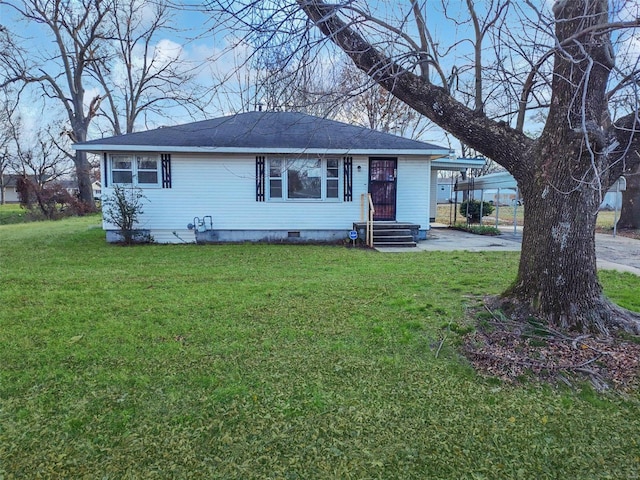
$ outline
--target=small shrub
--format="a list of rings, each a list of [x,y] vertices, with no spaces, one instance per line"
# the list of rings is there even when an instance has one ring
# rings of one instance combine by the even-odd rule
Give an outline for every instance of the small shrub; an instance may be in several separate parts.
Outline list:
[[[130,187],[129,189],[117,184],[114,188],[113,194],[105,197],[102,203],[104,217],[106,221],[117,226],[125,244],[130,245],[136,243],[149,242],[146,236],[142,236],[134,228],[138,221],[139,215],[143,214],[143,200],[146,199],[140,188]]]
[[[481,235],[496,236],[501,234],[500,230],[494,226],[482,225],[470,225],[467,230],[474,234]]]
[[[470,225],[459,223],[451,227],[452,228],[458,230],[464,231],[475,234],[480,235],[496,236],[501,234],[501,231],[497,228],[492,226],[482,225]]]
[[[477,200],[469,200],[461,203],[459,210],[461,214],[468,219],[470,223],[479,222],[480,218],[481,210],[481,204],[482,206],[482,216],[489,215],[494,212],[494,208],[492,204],[488,202],[481,202]]]
[[[29,211],[33,217],[52,220],[75,215],[84,215],[90,212],[90,207],[83,203],[76,197],[72,195],[63,187],[56,183],[40,185],[25,177],[18,177],[16,186],[21,206]]]

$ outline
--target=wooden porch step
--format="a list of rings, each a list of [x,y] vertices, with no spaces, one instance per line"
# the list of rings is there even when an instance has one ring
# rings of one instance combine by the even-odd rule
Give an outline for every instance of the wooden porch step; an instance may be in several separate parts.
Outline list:
[[[416,247],[417,245],[409,231],[394,231],[378,232],[374,231],[373,243],[374,247]]]
[[[397,222],[375,221],[373,227],[373,243],[374,247],[417,247],[416,243],[419,227],[419,225],[405,222]],[[358,230],[362,234],[366,229],[366,222],[354,223],[354,230]]]
[[[400,229],[407,230],[415,229],[419,229],[420,225],[415,224],[406,222],[380,221],[374,221],[374,230]],[[353,222],[354,229],[362,228],[366,228],[366,222]]]
[[[411,237],[411,231],[407,229],[374,229],[374,236],[407,236]]]
[[[417,247],[417,246],[416,242],[411,241],[407,242],[397,242],[375,241],[374,239],[374,247],[377,248],[392,247],[409,248],[413,248]]]

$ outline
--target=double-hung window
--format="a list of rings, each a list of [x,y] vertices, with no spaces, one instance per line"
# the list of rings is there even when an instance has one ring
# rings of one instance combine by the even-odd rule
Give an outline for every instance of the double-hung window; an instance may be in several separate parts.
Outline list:
[[[316,200],[330,200],[339,198],[340,173],[339,160],[334,158],[291,158],[286,157],[282,158],[269,158],[269,198],[293,201]]]
[[[326,159],[326,198],[337,199],[339,195],[339,159]]]
[[[271,159],[269,163],[269,180],[270,198],[282,198],[283,188],[283,159]]]
[[[113,184],[128,184],[140,186],[155,186],[159,185],[159,159],[153,155],[142,155],[119,154],[111,156],[111,179]]]
[[[131,156],[115,155],[112,158],[112,183],[123,184],[129,184],[133,183],[133,160]]]

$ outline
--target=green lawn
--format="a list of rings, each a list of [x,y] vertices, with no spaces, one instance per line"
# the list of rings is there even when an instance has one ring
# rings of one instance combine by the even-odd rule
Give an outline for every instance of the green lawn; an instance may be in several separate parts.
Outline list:
[[[517,253],[420,252],[394,255],[341,247],[262,245],[117,247],[106,244],[96,216],[58,221],[0,226],[0,478],[143,478],[270,479],[636,478],[640,475],[640,399],[637,393],[597,395],[586,385],[576,390],[538,385],[512,386],[477,376],[455,350],[456,336],[450,333],[436,359],[436,350],[448,324],[464,325],[465,313],[481,295],[500,292],[514,279]],[[607,272],[602,278],[608,293],[626,306],[640,311],[640,277]]]
[[[6,204],[4,205],[0,205],[0,225],[3,225],[21,223],[27,221],[28,216],[28,212],[22,208],[19,204]]]

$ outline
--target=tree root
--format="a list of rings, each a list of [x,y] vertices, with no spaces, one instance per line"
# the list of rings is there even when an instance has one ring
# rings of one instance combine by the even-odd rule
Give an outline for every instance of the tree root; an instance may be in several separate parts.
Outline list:
[[[604,296],[600,296],[591,308],[581,312],[577,312],[571,317],[565,314],[546,313],[540,309],[533,309],[530,303],[510,296],[505,297],[486,298],[487,307],[493,311],[498,311],[511,320],[518,322],[525,322],[533,318],[561,332],[578,332],[586,334],[594,334],[606,336],[610,336],[620,332],[640,336],[640,313],[629,311],[613,303]]]
[[[618,329],[630,334],[640,335],[640,314],[624,309],[623,308],[612,304],[614,307],[614,311],[609,321],[614,328],[614,329]]]
[[[543,381],[563,382],[572,386],[575,380],[588,379],[598,392],[611,388],[624,389],[636,385],[640,368],[640,344],[622,339],[610,334],[587,334],[561,330],[531,317],[515,320],[501,311],[493,309],[492,303],[487,303],[483,307],[491,316],[478,322],[476,332],[467,336],[464,343],[464,353],[480,373],[498,377],[511,382],[516,382],[522,377],[533,377]],[[638,316],[632,315],[632,322],[639,322]],[[626,332],[630,330],[617,327]]]

